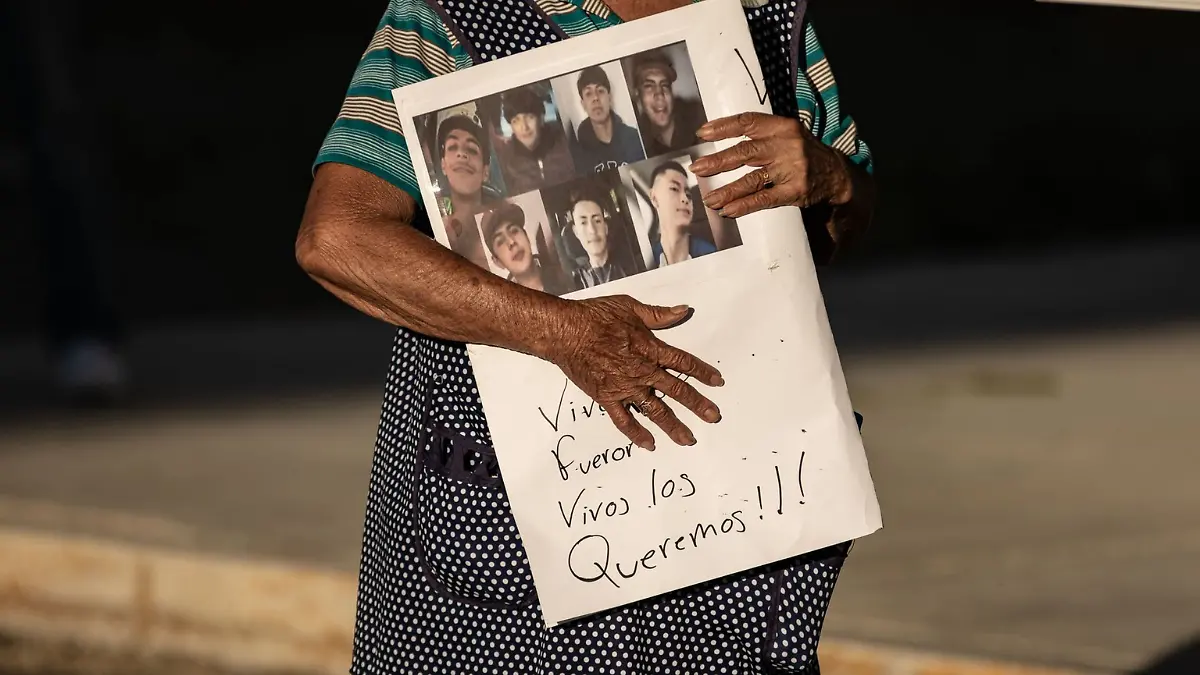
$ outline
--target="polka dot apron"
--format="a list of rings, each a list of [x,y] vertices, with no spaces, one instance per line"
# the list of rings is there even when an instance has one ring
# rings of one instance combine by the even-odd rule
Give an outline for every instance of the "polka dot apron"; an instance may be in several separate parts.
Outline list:
[[[544,626],[530,570],[506,496],[465,347],[401,329],[396,332],[374,457],[366,515],[352,672],[358,675],[408,674],[467,675],[555,675],[572,672],[594,675],[818,673],[816,647],[830,596],[846,553],[846,544],[682,590],[553,628]],[[557,26],[524,0],[442,0],[439,9],[484,61],[565,38]],[[794,29],[804,4],[790,0],[746,9],[778,112],[796,114],[789,71]]]

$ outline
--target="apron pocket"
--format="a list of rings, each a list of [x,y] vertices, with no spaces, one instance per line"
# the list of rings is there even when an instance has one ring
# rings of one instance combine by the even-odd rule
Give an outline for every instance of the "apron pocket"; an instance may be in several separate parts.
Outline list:
[[[413,483],[417,556],[428,581],[434,589],[455,600],[485,607],[527,607],[537,601],[532,575],[499,472],[494,450],[490,447],[438,424],[435,401],[431,399],[426,427],[427,435],[417,459]]]

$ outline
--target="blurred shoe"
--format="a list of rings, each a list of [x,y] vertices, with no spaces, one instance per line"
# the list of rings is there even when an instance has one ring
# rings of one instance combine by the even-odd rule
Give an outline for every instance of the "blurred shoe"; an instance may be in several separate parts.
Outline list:
[[[68,343],[58,356],[57,373],[57,383],[61,391],[71,402],[85,405],[114,403],[125,395],[127,383],[127,373],[124,361],[113,346],[105,342],[91,339],[83,339]]]

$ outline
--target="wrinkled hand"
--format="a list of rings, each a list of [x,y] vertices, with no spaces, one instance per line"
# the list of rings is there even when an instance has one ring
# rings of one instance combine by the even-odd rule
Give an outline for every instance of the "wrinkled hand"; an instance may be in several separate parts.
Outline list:
[[[745,136],[749,139],[729,148],[701,158],[691,164],[691,170],[698,176],[711,176],[745,166],[759,168],[705,196],[704,204],[725,216],[734,218],[765,209],[781,206],[807,207],[819,204],[842,205],[851,200],[853,185],[847,159],[839,152],[816,139],[799,120],[761,113],[749,112],[710,121],[699,129],[698,136],[707,142]]]
[[[711,386],[721,386],[725,382],[715,368],[686,352],[662,342],[652,331],[673,327],[688,317],[690,310],[685,306],[670,308],[642,304],[629,296],[608,296],[572,302],[564,319],[563,338],[549,357],[581,390],[602,406],[616,427],[638,447],[654,450],[654,436],[636,419],[630,407],[644,415],[679,445],[695,444],[694,435],[655,392],[669,396],[710,424],[720,420],[720,412],[715,404],[670,370]]]

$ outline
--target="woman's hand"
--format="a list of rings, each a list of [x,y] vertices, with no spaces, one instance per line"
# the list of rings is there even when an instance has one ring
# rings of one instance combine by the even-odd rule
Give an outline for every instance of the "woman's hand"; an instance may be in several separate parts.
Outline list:
[[[695,441],[693,434],[655,392],[671,397],[710,424],[719,421],[720,413],[716,405],[689,384],[666,369],[711,386],[722,386],[724,382],[717,369],[688,353],[665,343],[651,332],[675,326],[690,316],[690,309],[685,306],[669,308],[646,305],[628,296],[608,296],[571,302],[562,317],[562,338],[547,356],[585,393],[602,406],[616,427],[638,447],[654,450],[654,436],[632,415],[631,407],[659,426],[678,445],[693,445]]]
[[[699,129],[698,136],[708,142],[745,136],[750,139],[691,163],[691,170],[698,176],[711,176],[746,166],[759,168],[723,187],[713,190],[704,197],[704,203],[724,216],[734,218],[765,209],[781,206],[807,207],[820,204],[841,205],[849,203],[854,195],[854,180],[848,159],[838,151],[816,139],[799,120],[761,113],[749,112],[710,121]]]

